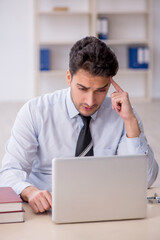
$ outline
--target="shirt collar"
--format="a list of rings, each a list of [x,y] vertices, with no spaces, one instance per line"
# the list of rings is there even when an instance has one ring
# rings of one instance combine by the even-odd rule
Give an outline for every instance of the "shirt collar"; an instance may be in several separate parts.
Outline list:
[[[79,113],[74,104],[71,98],[71,94],[70,87],[68,89],[66,103],[68,111],[69,117],[72,118],[79,114]]]
[[[73,118],[79,114],[79,113],[74,104],[71,98],[71,95],[70,86],[67,93],[66,106],[67,104],[68,113],[70,118]],[[96,119],[98,111],[96,111],[92,116],[91,114],[91,118],[94,120]]]

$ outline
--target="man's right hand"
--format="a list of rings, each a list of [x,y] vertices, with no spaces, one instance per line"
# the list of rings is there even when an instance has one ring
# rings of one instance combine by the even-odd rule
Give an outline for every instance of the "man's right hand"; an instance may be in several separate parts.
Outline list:
[[[21,198],[25,201],[27,201],[35,213],[40,213],[44,212],[52,207],[52,197],[50,193],[46,190],[40,190],[37,188],[33,186],[29,186],[23,190],[21,194]]]

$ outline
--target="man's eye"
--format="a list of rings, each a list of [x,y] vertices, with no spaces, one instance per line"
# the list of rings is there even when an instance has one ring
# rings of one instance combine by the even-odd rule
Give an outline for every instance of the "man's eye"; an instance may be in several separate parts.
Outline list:
[[[83,91],[87,91],[87,89],[85,88],[79,88],[79,90]]]
[[[99,92],[106,92],[106,89],[101,89],[99,90],[97,91]]]

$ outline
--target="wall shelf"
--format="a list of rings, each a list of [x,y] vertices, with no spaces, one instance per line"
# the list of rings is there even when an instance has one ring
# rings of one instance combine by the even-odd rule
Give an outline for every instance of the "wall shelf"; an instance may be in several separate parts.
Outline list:
[[[81,15],[83,16],[87,15],[91,15],[91,12],[90,11],[86,12],[74,11],[75,12],[71,11],[60,11],[56,12],[52,11],[53,12],[49,11],[51,12],[43,11],[45,12],[39,12],[38,15],[41,16],[66,16],[64,15],[69,16],[77,16]]]
[[[138,69],[132,70],[127,68],[125,69],[120,68],[122,69],[119,69],[118,74],[119,75],[125,75],[125,74],[127,75],[132,74],[130,75],[136,74],[134,75],[142,74],[146,74],[150,73],[150,70],[146,69]],[[39,71],[38,74],[42,76],[65,76],[66,74],[67,69],[65,70],[57,70],[43,71]]]
[[[39,95],[48,91],[52,91],[63,87],[63,80],[66,87],[66,82],[65,75],[68,68],[68,56],[71,46],[78,40],[83,37],[91,35],[97,36],[97,21],[99,17],[103,16],[107,17],[109,26],[108,39],[104,42],[112,48],[117,56],[120,66],[117,76],[115,77],[119,84],[124,84],[131,97],[139,99],[149,100],[151,99],[152,85],[152,70],[153,66],[152,53],[152,10],[153,0],[83,0],[79,1],[69,0],[71,1],[61,0],[60,3],[64,2],[64,6],[68,7],[68,11],[53,11],[54,8],[59,1],[51,0],[35,0],[35,34],[36,58],[35,95]],[[145,46],[149,48],[150,54],[150,61],[148,69],[128,69],[128,57],[127,52],[129,46]],[[39,53],[41,48],[49,48],[52,54],[50,71],[39,71],[40,67]],[[47,86],[47,84],[51,84],[51,81],[54,82],[54,87]],[[46,87],[42,88],[46,83]]]
[[[106,44],[111,45],[139,45],[137,44],[142,45],[147,45],[149,41],[150,40],[144,39],[109,39],[103,42],[106,42]]]
[[[137,15],[141,15],[142,14],[147,15],[148,13],[149,12],[145,10],[139,11],[134,11],[128,10],[130,11],[104,11],[96,12],[100,15],[131,15],[129,14]]]

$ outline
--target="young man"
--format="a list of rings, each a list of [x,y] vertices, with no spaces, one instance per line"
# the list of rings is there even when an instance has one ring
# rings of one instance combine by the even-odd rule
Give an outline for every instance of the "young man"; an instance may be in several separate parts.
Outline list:
[[[69,68],[67,72],[67,81],[69,88],[65,89],[33,99],[25,104],[19,112],[12,130],[12,135],[7,145],[2,168],[0,175],[0,182],[1,186],[10,186],[21,196],[23,200],[28,201],[34,212],[42,212],[49,209],[52,205],[51,190],[51,166],[53,157],[64,157],[75,156],[77,142],[83,123],[81,115],[86,117],[91,116],[90,127],[89,127],[92,139],[92,155],[99,156],[122,154],[146,154],[148,158],[148,187],[150,187],[157,177],[158,171],[158,166],[154,158],[153,152],[148,144],[144,134],[142,123],[135,112],[132,108],[130,103],[128,93],[124,92],[112,77],[115,76],[118,70],[118,63],[115,54],[102,42],[94,37],[87,37],[75,43],[72,48],[70,53]],[[111,84],[115,87],[115,91],[109,99],[106,95]]]

